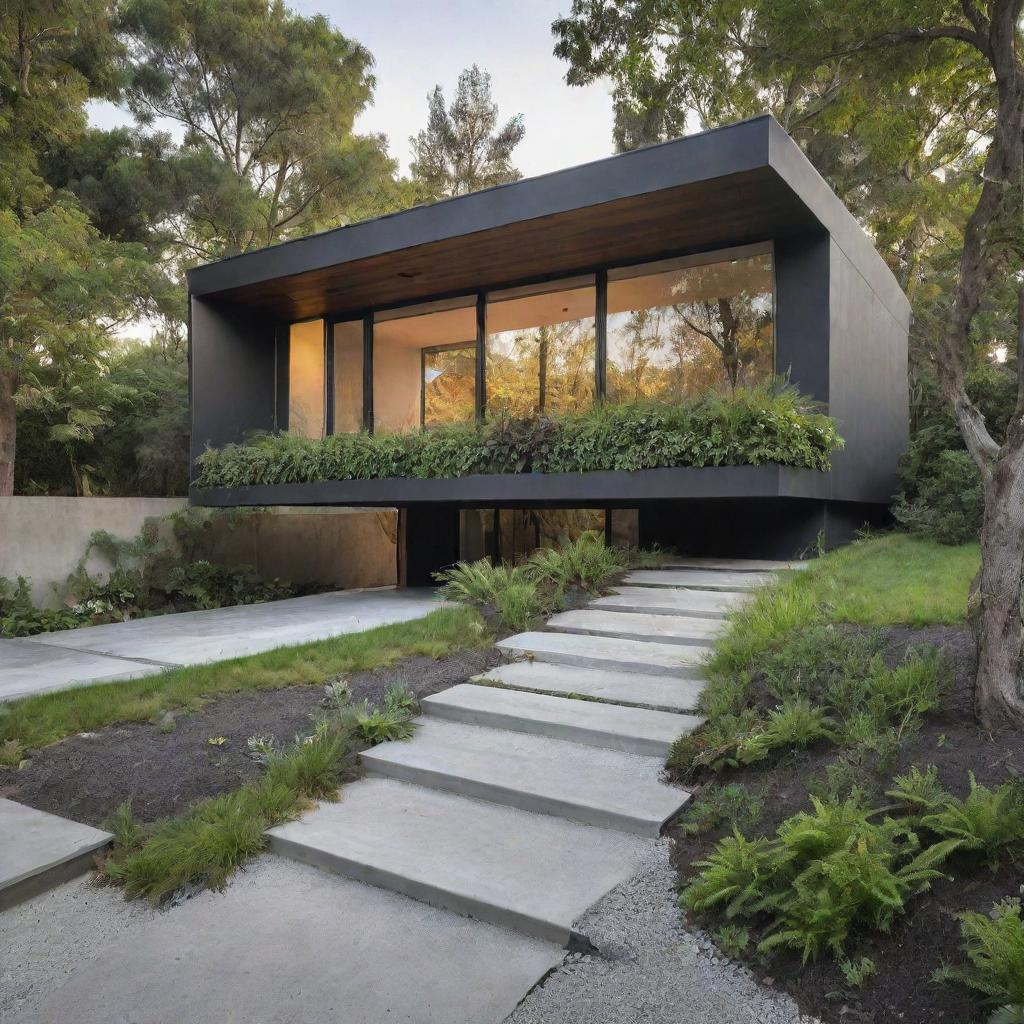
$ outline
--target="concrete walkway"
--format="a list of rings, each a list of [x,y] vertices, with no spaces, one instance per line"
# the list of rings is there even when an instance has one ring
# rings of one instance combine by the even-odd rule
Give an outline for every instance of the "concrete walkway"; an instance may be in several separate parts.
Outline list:
[[[0,702],[79,685],[139,677],[181,666],[213,662],[264,652],[281,646],[298,644],[422,617],[439,606],[431,589],[383,589],[333,592],[266,603],[159,616],[39,635],[22,639],[0,640]]]
[[[118,894],[71,883],[0,915],[0,946],[8,945],[14,977],[0,971],[0,1018],[21,1024],[63,1021],[216,1024],[226,1020],[349,1022],[405,1021],[411,1024],[498,1024],[555,968],[550,1000],[535,990],[518,1021],[568,1021],[567,1003],[583,1005],[562,979],[566,948],[585,951],[609,942],[591,908],[613,898],[631,918],[637,898],[634,882],[664,857],[657,835],[689,800],[689,794],[662,781],[663,759],[673,739],[699,725],[700,663],[710,635],[726,626],[721,614],[749,599],[749,587],[773,567],[760,565],[738,582],[736,566],[679,568],[629,581],[628,588],[658,590],[653,606],[629,592],[630,610],[617,613],[604,598],[574,615],[568,628],[511,636],[500,646],[518,660],[427,699],[412,740],[380,745],[362,755],[368,776],[346,787],[343,797],[269,833],[273,852],[234,879],[223,894],[207,892],[165,912],[123,907]],[[622,978],[594,997],[610,1014],[588,1011],[580,1020],[641,1020],[652,995],[644,980],[631,992]],[[790,1018],[785,1015],[737,1015],[750,999],[750,985],[721,1000],[722,1013],[705,1013],[688,985],[689,1014],[671,1018],[704,1024]],[[93,901],[94,910],[75,914],[78,900]],[[669,972],[678,974],[675,936]]]
[[[627,574],[628,611],[599,597],[588,608],[552,616],[545,630],[511,636],[497,645],[515,661],[425,700],[412,740],[381,744],[361,756],[369,777],[346,788],[343,799],[270,831],[272,849],[285,856],[563,946],[587,945],[575,924],[602,895],[634,876],[662,829],[688,802],[689,794],[662,781],[663,761],[674,739],[695,729],[703,721],[694,711],[703,686],[701,666],[712,638],[726,628],[724,614],[748,600],[751,589],[772,575],[762,562],[754,572],[737,563],[726,566],[675,567]]]

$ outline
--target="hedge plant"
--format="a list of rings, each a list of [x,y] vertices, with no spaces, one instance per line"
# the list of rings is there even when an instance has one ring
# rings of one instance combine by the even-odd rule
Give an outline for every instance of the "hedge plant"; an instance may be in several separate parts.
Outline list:
[[[482,424],[460,424],[409,434],[341,434],[314,440],[284,435],[262,435],[245,444],[207,450],[199,457],[198,487],[221,487],[397,477],[454,478],[470,474],[586,472],[604,470],[636,470],[665,467],[776,464],[824,471],[829,468],[831,453],[843,445],[833,421],[787,385],[740,389],[728,397],[710,395],[669,404],[602,405],[583,413],[522,419],[499,414]]]

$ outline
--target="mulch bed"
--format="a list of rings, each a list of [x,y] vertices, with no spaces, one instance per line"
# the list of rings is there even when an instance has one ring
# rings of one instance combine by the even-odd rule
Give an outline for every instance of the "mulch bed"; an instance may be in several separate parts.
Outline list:
[[[272,735],[283,741],[310,728],[310,720],[324,697],[323,687],[302,685],[282,689],[244,692],[223,697],[196,711],[173,711],[173,731],[163,731],[157,723],[114,725],[93,733],[77,735],[34,753],[22,768],[0,768],[0,796],[98,827],[123,801],[130,801],[137,818],[146,822],[181,813],[198,800],[231,790],[259,774],[262,768],[248,755],[247,740],[253,735]],[[402,685],[421,697],[439,692],[501,662],[501,655],[495,649],[467,650],[439,660],[421,656],[407,659],[386,668],[352,674],[348,679],[354,700],[379,701],[394,683]],[[223,744],[211,744],[209,739],[224,737]]]
[[[987,913],[994,901],[1021,893],[1024,868],[1005,857],[995,873],[985,866],[968,867],[961,861],[952,861],[953,881],[938,880],[930,891],[915,897],[889,934],[865,935],[846,951],[851,958],[870,957],[878,971],[859,990],[850,990],[836,964],[828,956],[803,966],[796,955],[784,953],[748,961],[757,977],[791,993],[804,1012],[837,1024],[898,1022],[902,1024],[970,1024],[985,1021],[987,1014],[974,995],[959,985],[933,983],[932,972],[944,962],[962,962],[960,929],[955,915],[969,909]],[[939,710],[927,718],[921,730],[904,744],[896,768],[879,782],[879,797],[891,778],[914,765],[937,765],[943,786],[961,797],[968,791],[967,771],[973,771],[980,784],[995,786],[1012,774],[1024,774],[1024,735],[1020,731],[991,734],[980,729],[973,718],[971,695],[975,656],[973,638],[965,628],[887,629],[885,651],[887,659],[897,660],[909,646],[940,645],[953,662],[953,678]],[[721,781],[742,783],[764,793],[764,813],[757,826],[744,832],[771,835],[782,820],[808,807],[808,790],[837,756],[834,749],[817,749],[790,755],[770,767],[753,767],[724,773]],[[730,830],[727,826],[695,838],[674,833],[673,861],[683,886],[689,879],[691,862],[707,857],[716,841]],[[713,933],[720,922],[709,918],[699,923]]]

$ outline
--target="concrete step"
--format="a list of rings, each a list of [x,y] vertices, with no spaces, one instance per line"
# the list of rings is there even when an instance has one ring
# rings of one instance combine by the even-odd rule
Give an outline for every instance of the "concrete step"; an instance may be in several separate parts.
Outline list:
[[[610,889],[632,876],[651,847],[649,841],[629,835],[379,777],[369,777],[346,787],[339,803],[324,803],[300,820],[269,830],[272,849],[277,853],[359,881],[386,888],[437,907],[564,945],[570,943],[573,922]]]
[[[362,760],[369,773],[601,827],[647,836],[659,836],[662,825],[686,805],[690,794],[660,782],[663,759],[601,749],[554,738],[441,721],[424,716],[417,719],[417,730],[412,740],[384,743],[362,754]]]
[[[425,714],[451,721],[553,737],[597,747],[664,758],[679,735],[691,732],[702,723],[703,719],[693,716],[469,684],[460,684],[424,699],[421,706]]]
[[[742,572],[771,572],[790,569],[795,570],[806,569],[810,563],[806,561],[785,561],[758,559],[719,558],[712,557],[677,557],[664,562],[661,568],[670,569],[686,568],[695,569],[724,570]]]
[[[730,612],[739,608],[751,598],[749,593],[627,586],[617,586],[614,593],[592,600],[587,607],[612,611],[626,611],[642,613],[648,615],[681,615],[719,620],[725,618]]]
[[[0,797],[0,911],[5,909],[89,871],[93,866],[95,853],[110,843],[112,837],[109,833]]]
[[[717,591],[752,591],[763,585],[773,582],[777,577],[771,573],[724,571],[693,569],[660,569],[656,570],[634,570],[627,573],[622,580],[628,585],[655,587],[690,588]]]
[[[675,711],[694,711],[704,687],[699,681],[557,665],[536,661],[522,661],[498,666],[481,675],[474,677],[473,682],[553,694],[578,695],[625,705],[644,706]]]
[[[707,646],[724,631],[724,624],[710,619],[677,615],[659,615],[603,609],[578,609],[553,615],[547,622],[547,627],[566,633],[640,640],[667,644]]]
[[[551,632],[527,632],[512,636],[498,642],[497,647],[512,656],[524,656],[549,663],[676,678],[701,678],[701,664],[706,652],[705,648],[691,645],[686,646],[616,638],[582,636]]]

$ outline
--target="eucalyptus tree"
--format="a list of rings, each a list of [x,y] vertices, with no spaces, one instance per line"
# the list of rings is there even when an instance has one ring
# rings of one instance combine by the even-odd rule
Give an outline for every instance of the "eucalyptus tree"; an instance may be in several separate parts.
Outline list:
[[[1024,68],[1020,0],[849,0],[841,5],[815,0],[574,0],[571,16],[555,22],[556,52],[570,62],[569,81],[579,83],[610,75],[615,87],[617,139],[622,146],[676,132],[691,121],[706,125],[767,109],[776,114],[850,205],[872,229],[906,284],[941,282],[945,287],[931,288],[932,356],[942,391],[983,481],[982,566],[972,598],[972,616],[979,647],[975,708],[984,723],[1024,725],[1024,625],[1021,602],[1024,568],[1024,373],[1018,374],[1017,403],[1003,437],[971,399],[964,382],[982,342],[981,325],[992,319],[987,309],[1009,290],[1015,294],[1017,362],[1024,367]],[[920,261],[933,261],[942,272],[931,280],[918,274]]]
[[[474,65],[460,73],[453,101],[447,106],[442,88],[439,84],[428,96],[428,120],[426,128],[409,139],[414,155],[410,170],[414,182],[418,182],[433,200],[455,196],[519,179],[521,175],[512,163],[513,152],[526,134],[522,114],[517,114],[499,127],[498,107],[491,97],[491,75]]]
[[[181,141],[173,157],[182,172],[181,206],[164,223],[185,262],[219,258],[347,222],[393,175],[383,137],[356,133],[353,122],[371,100],[374,85],[372,56],[364,46],[340,33],[324,16],[303,17],[276,0],[125,0],[120,15],[121,38],[126,48],[124,100],[141,126],[167,128]]]

